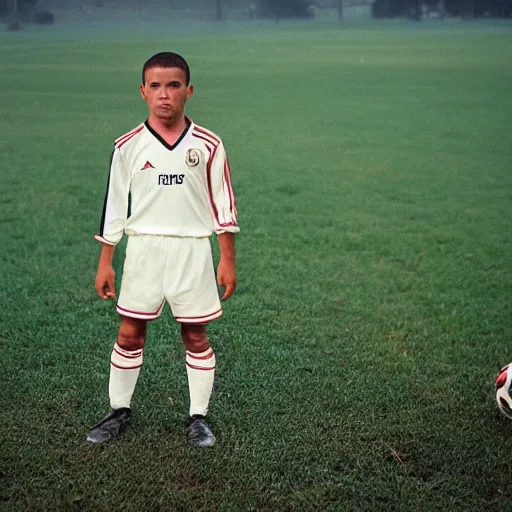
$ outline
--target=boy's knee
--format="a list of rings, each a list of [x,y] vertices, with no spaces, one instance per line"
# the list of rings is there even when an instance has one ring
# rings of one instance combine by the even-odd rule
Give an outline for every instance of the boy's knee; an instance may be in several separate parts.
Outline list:
[[[181,336],[186,349],[191,352],[197,353],[206,351],[209,347],[209,341],[204,326],[182,326]]]
[[[131,351],[143,348],[145,340],[146,330],[146,321],[138,321],[134,319],[123,318],[118,336],[117,343],[123,349]]]
[[[133,334],[129,334],[120,332],[118,336],[117,343],[120,347],[126,350],[131,351],[141,349],[144,345],[145,337],[140,335]]]

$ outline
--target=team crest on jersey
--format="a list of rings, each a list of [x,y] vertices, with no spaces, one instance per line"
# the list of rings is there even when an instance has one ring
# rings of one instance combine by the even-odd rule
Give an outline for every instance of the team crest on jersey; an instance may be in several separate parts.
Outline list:
[[[186,158],[185,160],[188,167],[194,167],[198,165],[200,161],[200,154],[199,150],[195,149],[189,149],[186,154]]]

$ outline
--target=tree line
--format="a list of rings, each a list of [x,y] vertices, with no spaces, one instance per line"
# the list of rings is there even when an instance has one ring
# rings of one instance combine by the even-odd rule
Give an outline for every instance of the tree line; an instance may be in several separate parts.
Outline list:
[[[372,13],[374,17],[380,18],[405,16],[416,19],[427,17],[459,16],[464,18],[483,17],[512,17],[512,0],[374,0],[372,7]],[[331,7],[337,7],[340,19],[342,19],[344,7],[366,3],[370,3],[373,0],[254,0],[250,5],[251,17],[276,18],[307,18],[314,17],[314,8]],[[38,0],[0,0],[0,17],[6,17],[13,14],[12,9],[16,8],[20,17],[33,11]],[[218,20],[223,20],[227,0],[211,0]],[[205,0],[201,0],[202,5],[205,5]]]

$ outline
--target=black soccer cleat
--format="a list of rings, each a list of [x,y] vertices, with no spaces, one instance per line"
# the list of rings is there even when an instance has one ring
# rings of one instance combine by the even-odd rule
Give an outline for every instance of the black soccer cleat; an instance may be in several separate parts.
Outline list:
[[[85,441],[96,444],[107,442],[120,436],[126,426],[129,422],[131,417],[131,408],[121,408],[119,409],[113,410],[106,416],[91,428],[87,436]]]
[[[209,447],[213,446],[215,442],[215,438],[212,432],[209,427],[205,424],[203,416],[199,415],[194,415],[189,418],[189,422],[188,427],[186,432],[188,441],[192,445],[198,447]]]

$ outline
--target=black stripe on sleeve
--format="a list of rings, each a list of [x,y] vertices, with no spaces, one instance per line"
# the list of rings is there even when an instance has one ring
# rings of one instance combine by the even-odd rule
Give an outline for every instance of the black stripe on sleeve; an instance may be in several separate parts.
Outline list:
[[[112,163],[114,155],[115,149],[115,147],[111,154],[110,159],[109,169],[109,173],[107,181],[107,186],[105,195],[104,202],[101,219],[100,223],[99,236],[103,236],[104,232],[105,220],[107,203],[109,190],[111,172],[112,170]]]

